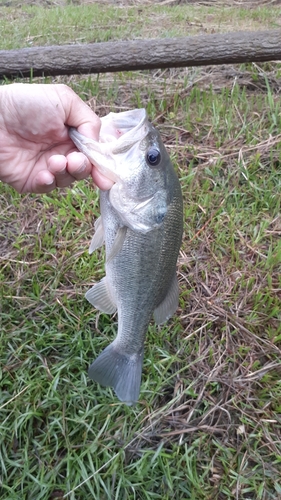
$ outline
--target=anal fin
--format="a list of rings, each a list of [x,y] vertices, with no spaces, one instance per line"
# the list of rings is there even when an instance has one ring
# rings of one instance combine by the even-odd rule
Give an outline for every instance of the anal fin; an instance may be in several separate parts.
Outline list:
[[[178,306],[179,298],[179,289],[176,271],[172,279],[170,287],[166,296],[159,306],[155,309],[154,314],[154,319],[157,324],[161,324],[168,320],[175,312]]]

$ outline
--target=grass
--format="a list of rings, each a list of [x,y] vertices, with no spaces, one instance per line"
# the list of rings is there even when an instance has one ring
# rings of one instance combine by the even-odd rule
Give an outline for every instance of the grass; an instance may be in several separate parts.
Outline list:
[[[88,181],[76,183],[73,188],[41,196],[31,195],[21,196],[5,185],[0,185],[0,292],[1,296],[0,339],[0,500],[117,499],[269,500],[281,498],[281,360],[281,331],[280,158],[281,120],[279,88],[281,67],[279,63],[260,65],[180,69],[55,79],[68,83],[102,115],[110,112],[144,106],[159,129],[180,177],[184,198],[185,233],[178,266],[181,294],[179,311],[161,330],[152,323],[147,337],[140,401],[133,409],[119,403],[111,390],[92,383],[87,376],[87,366],[115,336],[117,318],[96,313],[83,297],[89,286],[103,276],[103,252],[89,256],[87,252],[93,229],[93,220],[99,215],[98,194]],[[155,7],[156,12],[188,15],[192,21],[197,6]],[[259,9],[233,9],[251,29],[253,17],[263,20]],[[14,11],[15,21],[26,11],[42,17],[43,7],[30,6],[17,10],[15,6],[6,8],[7,15]],[[44,26],[42,36],[43,43],[55,43],[54,25]],[[6,47],[26,43],[25,36],[18,37],[7,33]],[[79,6],[69,5],[78,26],[81,19]],[[59,12],[58,6],[44,10],[46,18]],[[216,25],[224,13],[212,6]],[[102,14],[109,17],[116,7],[106,6]],[[137,9],[122,9],[124,19]],[[155,9],[151,5],[143,8],[142,16]],[[209,16],[211,7],[201,7],[199,11]],[[96,14],[97,5],[86,5],[87,9]],[[23,14],[21,31],[28,30],[25,18]],[[95,37],[103,37],[102,30]]]
[[[273,6],[261,5],[253,9],[232,7],[226,2],[217,6],[210,2],[210,6],[204,6],[195,4],[167,5],[156,4],[150,1],[141,3],[132,1],[127,8],[112,2],[107,5],[102,2],[85,2],[81,1],[71,2],[60,0],[44,2],[24,2],[19,10],[17,1],[10,0],[1,8],[2,14],[0,26],[0,49],[6,49],[55,44],[97,42],[143,38],[175,37],[196,34],[210,34],[216,32],[221,33],[231,31],[279,28],[280,6]]]

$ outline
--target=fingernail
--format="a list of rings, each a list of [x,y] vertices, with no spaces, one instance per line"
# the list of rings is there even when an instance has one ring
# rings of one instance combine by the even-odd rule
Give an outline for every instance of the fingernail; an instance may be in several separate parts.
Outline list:
[[[44,184],[48,186],[48,185],[52,185],[54,183],[54,179],[53,175],[48,172],[47,173],[46,171],[45,176]]]
[[[87,165],[86,161],[84,161],[77,171],[77,173],[81,173],[85,171],[87,167]]]

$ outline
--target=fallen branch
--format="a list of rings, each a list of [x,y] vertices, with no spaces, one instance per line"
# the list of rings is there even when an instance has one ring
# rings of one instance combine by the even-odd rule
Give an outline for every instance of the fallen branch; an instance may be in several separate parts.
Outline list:
[[[95,73],[161,68],[207,65],[241,63],[245,62],[281,60],[281,29],[268,31],[240,32],[194,36],[182,38],[164,39],[153,39],[74,45],[70,45],[24,48],[17,50],[0,50],[0,78],[8,78],[36,76]]]

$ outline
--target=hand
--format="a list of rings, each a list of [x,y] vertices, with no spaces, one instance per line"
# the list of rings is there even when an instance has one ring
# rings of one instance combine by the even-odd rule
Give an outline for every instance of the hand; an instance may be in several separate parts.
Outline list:
[[[76,180],[84,179],[91,174],[94,181],[101,190],[111,189],[112,182],[100,174],[84,155],[78,151],[68,135],[68,126],[72,126],[85,136],[98,140],[100,125],[100,120],[90,108],[76,94],[72,89],[65,85],[57,84],[11,84],[0,86],[0,180],[9,184],[21,193],[29,192],[38,193],[46,193],[58,187],[65,187],[70,185]]]

